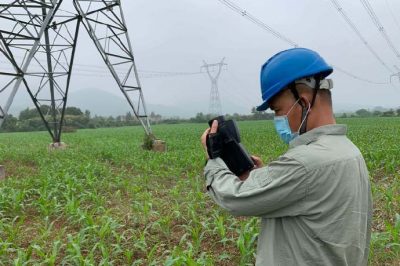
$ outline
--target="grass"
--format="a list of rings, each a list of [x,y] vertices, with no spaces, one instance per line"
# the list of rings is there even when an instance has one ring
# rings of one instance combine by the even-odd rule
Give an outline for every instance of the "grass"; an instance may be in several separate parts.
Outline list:
[[[206,125],[200,124],[154,125],[153,130],[157,137],[167,141],[168,153],[158,153],[142,150],[143,130],[139,127],[108,129],[81,130],[76,133],[65,134],[62,140],[69,145],[65,151],[48,151],[49,137],[45,132],[0,134],[0,163],[6,166],[7,178],[0,182],[0,265],[58,265],[62,264],[85,265],[253,265],[259,222],[256,218],[233,217],[216,206],[205,193],[203,174],[204,156],[199,139]],[[349,136],[363,153],[370,171],[374,201],[374,215],[370,259],[370,265],[400,265],[400,148],[400,118],[372,118],[368,119],[348,119],[338,121],[349,125]],[[264,162],[271,161],[285,151],[286,147],[277,137],[270,121],[239,123],[244,144],[252,154],[260,155]]]

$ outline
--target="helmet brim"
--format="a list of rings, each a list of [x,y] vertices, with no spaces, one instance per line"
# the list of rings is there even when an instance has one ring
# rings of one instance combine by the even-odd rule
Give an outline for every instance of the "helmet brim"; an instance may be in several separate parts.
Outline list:
[[[268,109],[269,107],[268,103],[266,100],[265,102],[260,105],[261,106],[256,107],[256,110],[260,112],[260,111],[264,111]]]

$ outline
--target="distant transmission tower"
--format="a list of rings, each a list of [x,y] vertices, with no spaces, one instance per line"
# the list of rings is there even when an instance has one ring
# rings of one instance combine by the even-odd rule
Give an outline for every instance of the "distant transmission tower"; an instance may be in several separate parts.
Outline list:
[[[210,101],[209,106],[209,114],[216,116],[218,115],[222,115],[222,110],[221,103],[218,90],[218,80],[222,70],[223,66],[227,65],[228,64],[224,63],[225,58],[223,58],[219,63],[209,64],[207,64],[203,59],[204,65],[200,68],[205,68],[209,77],[211,81]],[[215,75],[210,74],[216,69],[214,68],[217,68],[216,73]]]
[[[0,126],[2,125],[20,85],[23,84],[30,96],[54,143],[59,143],[64,122],[67,100],[79,31],[81,24],[85,28],[135,115],[142,125],[147,135],[152,135],[143,95],[135,64],[132,48],[122,10],[120,0],[71,0],[67,1],[59,0],[0,0],[0,61],[9,63],[9,68],[0,70]]]
[[[392,74],[390,77],[390,83],[392,79],[392,77],[397,77],[399,80],[400,83],[400,71],[399,67],[396,66],[398,65],[394,65],[395,69],[396,67],[397,73]]]

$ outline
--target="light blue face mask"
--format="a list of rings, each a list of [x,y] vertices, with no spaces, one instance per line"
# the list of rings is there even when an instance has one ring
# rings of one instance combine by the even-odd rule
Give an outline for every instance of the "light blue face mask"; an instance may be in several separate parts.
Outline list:
[[[293,106],[290,109],[286,115],[279,116],[275,116],[274,119],[274,125],[277,132],[281,139],[287,144],[292,140],[299,135],[299,131],[307,116],[310,109],[310,104],[305,116],[304,117],[297,132],[292,132],[289,124],[288,115],[297,103],[300,100],[297,100]]]

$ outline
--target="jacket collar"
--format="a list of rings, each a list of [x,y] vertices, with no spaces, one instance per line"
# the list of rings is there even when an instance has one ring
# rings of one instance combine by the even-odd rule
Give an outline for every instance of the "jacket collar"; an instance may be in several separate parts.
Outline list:
[[[315,128],[299,136],[292,140],[289,144],[289,148],[293,148],[298,146],[301,145],[306,145],[311,143],[317,140],[320,136],[325,135],[346,135],[347,131],[347,126],[342,124],[329,124],[331,125],[320,126],[322,127]]]

